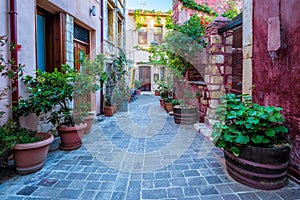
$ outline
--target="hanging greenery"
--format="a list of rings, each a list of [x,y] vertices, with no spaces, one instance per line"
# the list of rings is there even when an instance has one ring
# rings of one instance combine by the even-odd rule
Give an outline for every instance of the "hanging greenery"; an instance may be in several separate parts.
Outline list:
[[[172,22],[172,16],[171,18],[172,10],[166,12],[151,10],[135,9],[133,15],[134,13],[134,19],[136,24],[136,28],[138,29],[142,27],[146,22],[146,15],[149,14],[156,14],[155,18],[155,22],[157,25],[161,25],[162,23],[162,17],[161,19],[162,14],[169,14],[166,17],[166,21],[168,21],[168,23]],[[167,25],[167,22],[166,23]]]
[[[238,4],[234,1],[233,0],[229,0],[227,3],[228,7],[227,6],[227,11],[221,14],[222,16],[227,18],[231,20],[237,16],[240,12],[238,8]]]
[[[203,12],[209,15],[218,16],[218,13],[214,11],[210,8],[208,6],[201,4],[203,5],[198,4],[193,0],[178,0],[181,1],[184,7],[194,10]]]
[[[201,18],[195,14],[186,22],[183,25],[171,24],[172,29],[167,35],[164,39],[164,43],[160,45],[152,45],[149,49],[138,47],[138,49],[147,51],[150,53],[149,60],[152,64],[159,66],[165,66],[172,70],[175,74],[179,75],[183,75],[188,67],[191,65],[188,61],[192,59],[194,55],[203,49],[207,45],[204,39],[206,23],[201,22]]]

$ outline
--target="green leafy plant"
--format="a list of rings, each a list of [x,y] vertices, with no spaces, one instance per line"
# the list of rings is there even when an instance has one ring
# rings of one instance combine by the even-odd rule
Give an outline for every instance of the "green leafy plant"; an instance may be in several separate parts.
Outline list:
[[[282,108],[271,106],[262,106],[252,102],[250,95],[244,95],[226,94],[221,104],[217,107],[216,115],[220,121],[214,124],[212,135],[214,143],[219,147],[229,151],[235,155],[239,155],[240,149],[241,146],[250,145],[268,147],[273,145],[282,143],[284,134],[285,134],[289,131],[283,124],[285,120],[280,112]]]
[[[14,104],[5,106],[9,109],[13,109],[13,113],[14,119],[8,119],[4,124],[0,126],[0,165],[5,165],[5,162],[15,144],[20,143],[28,143],[40,141],[41,139],[35,136],[36,132],[25,128],[22,128],[18,120],[19,117],[18,112],[18,104],[14,103]],[[0,73],[1,77],[8,79],[11,83],[15,83],[17,81],[18,77],[23,75],[23,65],[19,65],[14,69],[15,61],[3,58],[5,57],[2,54],[3,50],[1,48],[0,53]],[[2,104],[4,99],[8,96],[9,92],[13,91],[17,88],[14,88],[9,85],[4,89],[0,91],[0,103]],[[3,47],[7,45],[7,41],[6,36],[0,36],[0,46]],[[16,45],[10,43],[9,48],[10,52],[15,49]],[[0,111],[0,119],[5,113],[5,111]]]
[[[141,86],[140,81],[141,80],[136,80],[134,81],[135,87],[136,89],[140,89]]]
[[[106,61],[105,56],[102,54],[98,54],[95,58],[91,60],[86,58],[83,63],[82,66],[82,71],[77,74],[75,79],[74,92],[74,102],[75,100],[74,112],[81,115],[86,116],[88,115],[91,107],[91,104],[89,96],[99,90],[102,89],[102,84],[106,79],[106,71],[105,73]]]
[[[73,99],[74,82],[78,73],[73,70],[70,66],[66,65],[62,65],[61,70],[55,69],[54,72],[43,72],[37,69],[36,78],[28,75],[23,78],[23,80],[30,94],[27,99],[21,99],[19,103],[18,113],[25,116],[31,113],[35,113],[38,117],[42,113],[50,112],[51,113],[48,121],[55,125],[62,124],[68,126],[74,126],[83,120],[80,118],[73,117],[72,109],[70,105]]]
[[[183,101],[181,100],[173,99],[172,102],[173,107],[174,106],[179,105],[181,105]]]
[[[207,6],[203,4],[198,4],[193,0],[178,0],[181,1],[183,6],[190,9],[203,12],[209,15],[219,16],[218,15],[218,13],[214,11],[210,8]]]

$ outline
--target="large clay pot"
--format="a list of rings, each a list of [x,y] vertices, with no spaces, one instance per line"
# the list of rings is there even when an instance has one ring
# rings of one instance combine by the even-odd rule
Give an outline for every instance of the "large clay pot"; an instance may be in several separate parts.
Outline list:
[[[89,115],[84,117],[84,120],[87,125],[87,126],[84,130],[84,134],[88,134],[90,132],[94,118],[95,118],[94,114],[89,114]]]
[[[113,112],[114,108],[111,106],[104,106],[104,113],[106,117],[110,117],[113,116],[114,110]]]
[[[43,166],[48,153],[49,146],[50,144],[54,139],[53,135],[49,133],[40,132],[36,134],[37,137],[41,137],[42,139],[41,141],[32,143],[20,144],[16,144],[13,149],[13,155],[14,161],[16,168],[17,173],[22,174],[27,174],[35,172],[40,170]]]
[[[63,126],[59,125],[57,128],[57,129],[59,132],[61,141],[60,148],[62,150],[73,150],[78,148],[81,147],[82,141],[81,142],[84,133],[84,129],[88,126],[87,125],[86,123],[82,124],[81,124],[74,127]]]
[[[163,100],[162,98],[159,99],[160,103],[160,106],[163,107],[164,107]]]
[[[141,92],[141,90],[139,88],[137,91],[136,89],[137,96],[139,96]]]
[[[287,173],[289,162],[290,148],[291,147],[287,144],[266,148],[262,147],[246,146],[241,148],[239,157],[235,156],[228,151],[224,151],[225,158],[226,162],[226,167],[228,172],[235,180],[244,184],[248,186],[260,189],[267,190],[277,189],[283,187],[287,184]]]
[[[167,111],[168,113],[172,111],[173,111],[173,106],[171,102],[164,102],[165,106],[166,113]]]
[[[196,107],[192,106],[188,107],[174,106],[173,108],[174,122],[177,124],[186,125],[190,125],[194,124],[197,120],[197,111]]]

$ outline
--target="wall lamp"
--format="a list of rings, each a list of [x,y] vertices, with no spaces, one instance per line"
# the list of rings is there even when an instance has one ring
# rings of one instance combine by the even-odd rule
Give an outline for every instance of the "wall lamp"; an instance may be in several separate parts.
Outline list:
[[[96,6],[94,5],[90,7],[90,15],[92,16],[96,16]]]

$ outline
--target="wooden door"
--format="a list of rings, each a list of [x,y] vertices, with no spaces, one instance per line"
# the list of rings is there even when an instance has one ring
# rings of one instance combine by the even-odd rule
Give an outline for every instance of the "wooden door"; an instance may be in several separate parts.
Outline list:
[[[85,59],[86,59],[89,52],[89,46],[79,41],[74,41],[74,69],[78,72],[84,73],[83,72],[83,65],[82,65]],[[91,94],[87,96],[75,95],[74,98],[74,102],[75,110],[76,112],[76,107],[78,108],[83,105],[92,107],[91,108],[91,110],[94,110],[94,96],[95,95]]]
[[[76,71],[81,72],[82,70],[82,64],[84,60],[88,54],[89,46],[85,44],[75,41],[74,42],[74,67]]]
[[[141,91],[151,91],[151,67],[149,66],[141,66],[143,67],[139,67],[139,78],[141,86]]]

